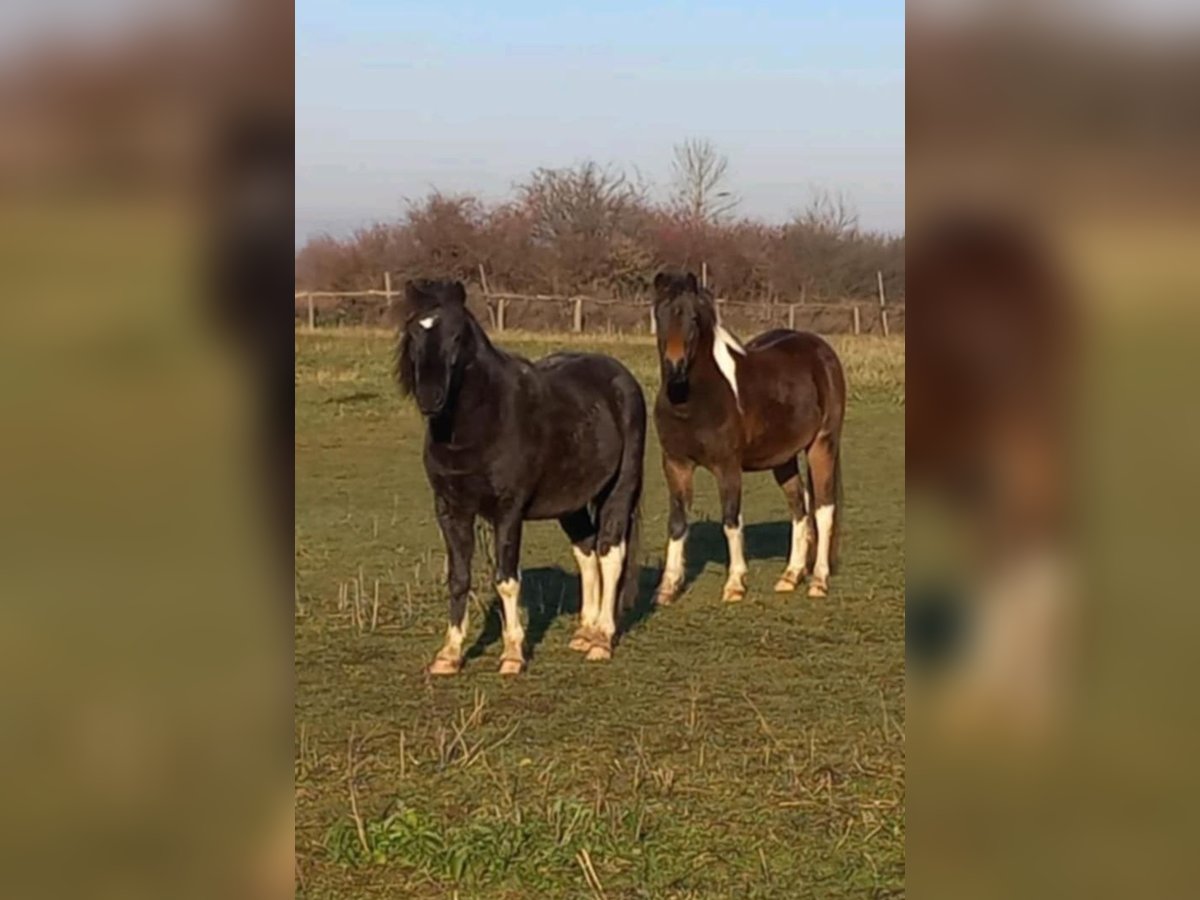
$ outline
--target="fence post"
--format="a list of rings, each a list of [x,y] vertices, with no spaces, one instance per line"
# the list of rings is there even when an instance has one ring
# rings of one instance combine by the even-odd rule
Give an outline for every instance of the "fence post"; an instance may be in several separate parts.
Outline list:
[[[788,309],[788,329],[795,330],[795,304],[789,304]]]
[[[307,305],[308,327],[309,331],[315,331],[315,313],[313,296],[311,292],[306,292]]]
[[[575,333],[581,333],[583,322],[582,297],[577,296],[574,301],[573,322],[573,329]]]
[[[861,327],[860,308],[856,303],[853,307],[853,329],[855,335],[861,335]]]
[[[649,329],[652,336],[657,334],[656,319],[654,313],[654,307],[652,303],[649,307]]]
[[[877,284],[881,313],[881,324],[884,335],[888,336],[890,333],[884,288],[881,270],[877,270]]]
[[[390,321],[392,297],[392,292],[390,272],[385,270],[384,275],[384,286],[385,298],[384,321],[385,324]]]
[[[505,299],[502,297],[497,299],[497,331],[502,333],[505,329],[505,309],[506,303]]]
[[[708,286],[708,269],[706,261],[702,261],[701,270],[701,284],[706,290]]]

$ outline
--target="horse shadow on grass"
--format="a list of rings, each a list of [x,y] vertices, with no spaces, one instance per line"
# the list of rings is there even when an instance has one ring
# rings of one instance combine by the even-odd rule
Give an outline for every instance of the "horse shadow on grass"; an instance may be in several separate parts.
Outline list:
[[[555,566],[523,569],[521,575],[521,602],[526,611],[525,650],[527,660],[531,660],[554,622],[561,616],[578,616],[581,606],[579,573]],[[618,626],[618,635],[626,633],[639,625],[654,612],[654,593],[661,573],[659,569],[642,566],[639,571],[637,595],[631,607],[625,611]],[[502,639],[502,616],[500,601],[494,598],[487,611],[483,630],[466,652],[465,659],[469,661],[483,655],[489,647]]]
[[[580,610],[580,580],[578,571],[553,566],[521,570],[521,601],[526,610],[525,649],[527,659],[532,659],[553,623],[561,616],[577,616]],[[687,546],[685,577],[681,592],[686,591],[710,562],[725,567],[728,560],[727,542],[720,522],[698,521],[691,525]],[[784,521],[748,525],[744,527],[745,554],[748,562],[766,559],[786,559],[790,548],[791,523]],[[617,634],[623,635],[642,625],[656,610],[655,593],[662,576],[662,565],[643,565],[639,568],[637,593],[634,603],[623,613]],[[486,614],[483,630],[466,652],[465,658],[469,661],[481,656],[502,638],[502,618],[499,600],[494,598]]]
[[[728,565],[728,543],[721,523],[709,520],[700,520],[690,524],[686,545],[684,578],[678,594],[684,594],[711,562],[724,570]],[[745,525],[743,529],[744,552],[748,565],[757,560],[777,559],[786,560],[790,552],[791,536],[791,521],[777,521]],[[655,572],[655,585],[661,578],[662,566],[656,568],[644,567],[642,572],[651,571]]]

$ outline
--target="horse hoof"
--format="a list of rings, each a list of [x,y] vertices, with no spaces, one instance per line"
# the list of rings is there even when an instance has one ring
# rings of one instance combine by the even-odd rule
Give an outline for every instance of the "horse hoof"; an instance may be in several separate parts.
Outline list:
[[[569,649],[579,652],[586,652],[597,638],[597,632],[593,629],[581,626],[575,632],[571,638],[568,645]]]
[[[586,661],[607,661],[611,659],[612,653],[611,645],[606,641],[603,643],[594,643],[588,650],[586,656]]]
[[[664,585],[659,587],[655,595],[655,604],[659,606],[666,606],[671,604],[678,597],[678,588],[673,586],[668,586]]]
[[[780,593],[795,591],[799,584],[803,579],[803,573],[797,573],[785,572],[779,579],[776,584],[774,590]]]
[[[828,597],[828,587],[825,583],[814,581],[810,586],[807,593],[809,598],[822,599]]]
[[[525,667],[524,660],[508,658],[502,658],[499,671],[499,674],[503,676],[513,676],[521,674]]]
[[[734,603],[744,601],[746,594],[746,589],[741,586],[726,586],[723,591],[722,600],[726,603]]]
[[[462,669],[462,660],[456,659],[439,656],[434,659],[427,670],[430,675],[445,676],[457,674]]]

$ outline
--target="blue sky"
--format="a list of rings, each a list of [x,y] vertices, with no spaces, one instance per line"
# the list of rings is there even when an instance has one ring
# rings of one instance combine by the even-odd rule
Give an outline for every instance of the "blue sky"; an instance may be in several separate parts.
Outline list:
[[[815,187],[846,193],[866,227],[900,233],[904,222],[904,28],[902,0],[827,2],[556,3],[539,1],[414,3],[403,0],[300,0],[296,7],[296,240],[324,231],[342,235],[360,225],[401,214],[406,198],[418,198],[434,188],[497,200],[510,196],[512,185],[538,166],[566,166],[588,159],[636,170],[659,186],[668,181],[672,144],[691,136],[711,139],[730,159],[731,184],[747,214],[779,222],[805,205]]]

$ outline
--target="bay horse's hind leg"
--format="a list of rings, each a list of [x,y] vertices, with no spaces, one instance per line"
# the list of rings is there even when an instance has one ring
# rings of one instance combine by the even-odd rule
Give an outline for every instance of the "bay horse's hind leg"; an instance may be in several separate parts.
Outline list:
[[[582,652],[587,652],[599,635],[597,625],[600,613],[601,574],[599,560],[596,550],[596,525],[586,507],[559,519],[560,523],[571,542],[573,551],[580,571],[581,585],[580,595],[581,599],[579,624],[569,643],[570,649]]]
[[[809,481],[813,496],[817,537],[817,550],[812,579],[808,593],[809,597],[822,598],[828,595],[828,582],[831,569],[831,550],[836,517],[838,447],[835,439],[827,433],[820,433],[807,451]]]
[[[788,462],[774,469],[773,474],[787,498],[791,519],[791,543],[788,561],[785,570],[774,587],[776,592],[793,592],[803,580],[808,571],[808,555],[812,530],[809,492],[799,471],[798,460],[794,458]]]
[[[721,501],[723,526],[729,550],[729,562],[727,579],[722,596],[723,602],[738,602],[744,599],[746,594],[745,578],[748,571],[744,551],[743,519],[741,513],[742,476],[740,465],[736,462],[715,471]]]

